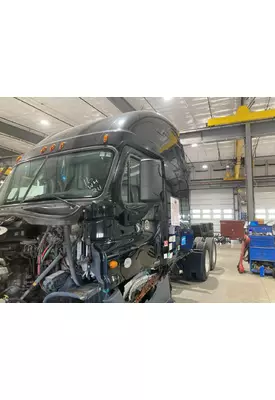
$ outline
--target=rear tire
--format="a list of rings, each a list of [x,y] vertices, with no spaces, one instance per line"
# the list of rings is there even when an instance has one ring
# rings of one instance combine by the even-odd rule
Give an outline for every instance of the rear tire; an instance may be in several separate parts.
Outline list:
[[[203,282],[207,280],[210,270],[210,261],[211,261],[209,249],[205,242],[203,242],[203,247],[202,252],[200,265],[198,266],[198,270],[196,273],[196,279],[201,282]]]
[[[197,249],[202,250],[204,246],[204,241],[202,237],[196,237],[194,240],[193,244],[193,248]]]
[[[206,237],[206,244],[209,250],[210,256],[210,270],[214,270],[216,265],[217,257],[217,249],[215,241],[212,237],[208,237],[207,239]]]

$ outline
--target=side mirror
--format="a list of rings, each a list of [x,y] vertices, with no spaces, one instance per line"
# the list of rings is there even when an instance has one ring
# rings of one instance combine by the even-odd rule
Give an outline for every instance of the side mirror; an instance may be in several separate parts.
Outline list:
[[[140,169],[141,167],[140,184],[140,201],[145,203],[150,202],[156,202],[160,200],[160,195],[162,191],[161,160],[149,159],[142,159]]]

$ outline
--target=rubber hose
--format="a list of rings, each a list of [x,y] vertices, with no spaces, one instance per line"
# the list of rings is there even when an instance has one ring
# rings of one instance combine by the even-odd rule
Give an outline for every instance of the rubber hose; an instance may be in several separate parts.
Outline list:
[[[64,297],[74,299],[80,300],[78,296],[77,295],[66,292],[54,292],[49,294],[44,298],[43,303],[48,303],[48,299],[49,300],[53,298],[60,297]]]
[[[81,286],[78,280],[75,269],[73,260],[71,244],[70,235],[69,225],[65,225],[64,228],[64,242],[69,265],[71,276],[74,282],[77,286]]]

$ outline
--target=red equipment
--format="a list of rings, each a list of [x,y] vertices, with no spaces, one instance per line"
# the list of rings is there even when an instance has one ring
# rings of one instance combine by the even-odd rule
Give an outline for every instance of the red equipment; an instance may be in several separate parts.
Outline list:
[[[244,236],[242,243],[240,257],[239,264],[238,262],[237,268],[239,272],[240,273],[244,273],[245,271],[243,264],[244,259],[246,251],[247,251],[249,246],[250,240],[249,236],[245,235]]]

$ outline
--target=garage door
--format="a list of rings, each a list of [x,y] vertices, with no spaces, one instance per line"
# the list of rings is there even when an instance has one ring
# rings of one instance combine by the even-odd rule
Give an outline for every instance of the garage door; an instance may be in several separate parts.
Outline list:
[[[255,217],[258,218],[263,219],[266,221],[271,220],[275,220],[275,188],[266,188],[262,187],[264,188],[255,188],[254,190],[255,208]]]
[[[220,229],[220,219],[226,219],[230,220],[234,219],[234,210],[233,189],[205,189],[203,190],[192,190],[190,196],[191,223],[212,222],[214,223],[214,231],[219,233]]]

